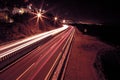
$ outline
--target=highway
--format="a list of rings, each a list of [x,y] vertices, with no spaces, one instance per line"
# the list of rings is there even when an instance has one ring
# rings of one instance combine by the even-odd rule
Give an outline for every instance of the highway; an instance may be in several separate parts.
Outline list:
[[[60,62],[63,62],[63,64],[65,60],[63,57],[67,58],[67,55],[69,51],[70,47],[70,45],[72,42],[75,30],[74,27],[65,25],[63,27],[50,31],[40,34],[24,39],[19,41],[8,44],[1,46],[0,47],[0,80],[42,80],[57,79],[59,75],[59,73],[55,78],[55,71],[59,69],[58,68],[61,70],[62,69],[57,66],[61,64]]]

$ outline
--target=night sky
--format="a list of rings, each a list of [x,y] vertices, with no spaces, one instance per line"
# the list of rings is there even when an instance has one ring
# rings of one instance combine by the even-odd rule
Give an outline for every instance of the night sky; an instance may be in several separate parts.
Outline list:
[[[97,23],[95,22],[100,23],[119,23],[120,19],[120,14],[119,9],[120,11],[120,5],[118,1],[116,0],[98,0],[94,1],[88,0],[90,1],[84,0],[58,0],[60,1],[56,0],[44,0],[44,2],[46,5],[47,3],[49,8],[54,8],[52,9],[53,13],[54,13],[59,16],[66,18],[64,19],[69,19],[77,21],[83,21]],[[37,0],[35,1],[38,2],[37,4],[41,1],[39,0],[40,1]]]

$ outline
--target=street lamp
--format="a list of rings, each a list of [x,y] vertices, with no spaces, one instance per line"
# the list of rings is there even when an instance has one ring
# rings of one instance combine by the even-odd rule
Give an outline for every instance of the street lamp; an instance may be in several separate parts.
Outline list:
[[[56,17],[54,17],[54,20],[57,21],[59,19]]]
[[[39,13],[37,13],[37,17],[40,18],[42,17],[42,15],[39,11]]]
[[[24,9],[22,7],[19,11],[19,14],[23,14],[24,13]]]
[[[65,20],[61,21],[64,23],[67,21]]]

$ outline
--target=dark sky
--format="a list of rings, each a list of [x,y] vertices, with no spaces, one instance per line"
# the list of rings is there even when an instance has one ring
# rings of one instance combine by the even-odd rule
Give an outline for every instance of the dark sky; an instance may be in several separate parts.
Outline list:
[[[47,3],[49,4],[49,8],[53,8],[53,12],[56,14],[62,16],[60,17],[65,17],[66,19],[70,19],[78,21],[80,20],[83,21],[93,22],[108,23],[119,23],[120,19],[120,14],[119,9],[120,11],[120,5],[118,1],[116,0],[98,0],[94,1],[90,0],[89,1],[85,0],[58,0],[60,1],[56,0],[44,0],[46,4]]]

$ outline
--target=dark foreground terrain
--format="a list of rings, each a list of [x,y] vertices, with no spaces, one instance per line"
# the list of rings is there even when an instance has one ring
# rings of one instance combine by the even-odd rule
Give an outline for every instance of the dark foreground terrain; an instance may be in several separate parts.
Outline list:
[[[93,25],[79,24],[72,24],[75,26],[83,33],[89,35],[97,37],[98,39],[104,42],[113,46],[119,46],[120,44],[120,37],[119,39],[120,35],[119,36],[120,33],[120,28],[119,30],[120,25],[119,24],[115,24],[107,25],[109,24],[103,25]],[[86,32],[85,30],[86,28]]]
[[[73,46],[71,52],[70,58],[68,62],[68,64],[65,75],[65,80],[120,80],[119,73],[120,75],[120,59],[119,36],[119,31],[118,27],[114,28],[112,26],[108,28],[108,26],[104,27],[102,25],[101,27],[81,25],[83,26],[81,28],[80,25],[76,27],[80,30],[78,31],[76,28],[75,38],[74,36]],[[87,29],[87,32],[83,30],[86,29]],[[93,36],[95,37],[92,37]]]

